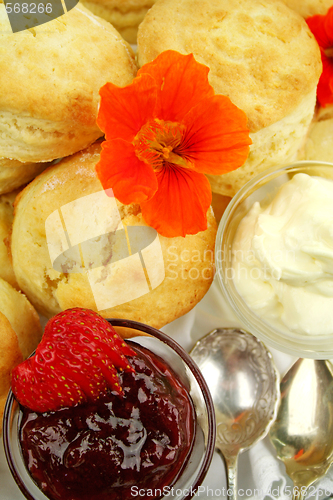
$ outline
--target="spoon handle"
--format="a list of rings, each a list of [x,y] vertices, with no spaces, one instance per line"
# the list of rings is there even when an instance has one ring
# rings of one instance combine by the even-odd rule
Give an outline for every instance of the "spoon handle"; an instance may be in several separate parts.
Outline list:
[[[237,463],[238,455],[230,455],[228,456],[224,455],[224,459],[226,467],[227,473],[227,500],[237,500]]]
[[[294,488],[293,499],[294,500],[305,500],[307,492],[305,488],[304,489],[300,488]]]

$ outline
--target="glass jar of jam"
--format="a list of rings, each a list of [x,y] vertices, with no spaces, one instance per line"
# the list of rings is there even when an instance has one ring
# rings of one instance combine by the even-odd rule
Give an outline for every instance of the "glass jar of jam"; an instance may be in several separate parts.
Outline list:
[[[18,485],[27,498],[37,500],[48,498],[54,500],[128,500],[136,497],[141,499],[156,498],[191,498],[204,478],[214,450],[214,410],[209,392],[200,372],[192,360],[182,348],[166,335],[148,326],[124,320],[111,320],[113,326],[123,326],[140,330],[155,337],[136,337],[130,342],[137,355],[128,359],[136,372],[121,372],[119,376],[125,394],[121,397],[109,390],[95,402],[39,414],[25,408],[19,408],[12,394],[8,397],[4,422],[4,441],[7,460]]]

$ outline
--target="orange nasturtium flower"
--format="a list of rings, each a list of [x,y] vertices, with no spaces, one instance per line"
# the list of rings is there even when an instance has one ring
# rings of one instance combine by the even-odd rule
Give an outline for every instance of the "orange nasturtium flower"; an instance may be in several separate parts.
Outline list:
[[[325,106],[329,104],[333,104],[333,6],[328,11],[326,15],[316,15],[311,17],[306,20],[309,27],[316,39],[320,47],[323,66],[323,70],[318,84],[317,93],[318,100],[321,106]]]
[[[166,51],[159,55],[154,61],[143,66],[131,84],[121,89],[110,82],[100,89],[101,100],[97,123],[107,138],[102,144],[101,158],[96,167],[96,171],[104,189],[112,188],[115,197],[124,204],[139,203],[144,220],[162,235],[170,237],[194,234],[207,228],[207,212],[211,203],[211,191],[209,183],[204,174],[222,174],[241,166],[248,156],[250,141],[245,113],[232,104],[228,97],[214,94],[214,90],[208,82],[209,68],[196,62],[192,54],[185,56],[173,51]]]

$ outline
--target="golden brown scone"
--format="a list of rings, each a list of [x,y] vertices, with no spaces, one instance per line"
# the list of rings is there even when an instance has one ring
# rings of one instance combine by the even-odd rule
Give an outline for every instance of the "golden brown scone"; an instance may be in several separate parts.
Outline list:
[[[232,197],[242,185],[254,175],[273,165],[293,160],[305,136],[313,114],[316,98],[316,88],[322,67],[319,48],[305,21],[296,13],[277,0],[159,0],[149,11],[139,28],[138,37],[138,60],[140,66],[152,60],[164,50],[173,49],[185,54],[193,53],[196,59],[210,68],[209,80],[216,93],[229,96],[232,102],[247,114],[251,138],[253,142],[248,159],[244,165],[235,171],[221,176],[209,176],[213,191]]]
[[[97,16],[101,17],[112,24],[117,29],[124,39],[130,43],[135,44],[137,39],[137,33],[138,27],[149,9],[157,0],[83,0],[81,3]]]
[[[28,183],[30,181],[45,169],[48,165],[48,163],[23,163],[17,160],[10,159],[6,158],[0,158],[0,194],[8,193],[23,185]]]
[[[308,17],[318,14],[325,15],[330,7],[333,6],[333,0],[282,0],[289,8],[297,12],[306,19]]]
[[[37,346],[42,336],[42,329],[40,324],[38,315],[25,296],[16,290],[4,280],[0,279],[0,431],[2,427],[2,417],[5,403],[10,385],[12,369],[19,363],[29,356]]]
[[[14,202],[19,190],[17,190],[10,193],[1,195],[0,198],[0,278],[6,281],[15,288],[19,289],[12,266],[9,244],[11,229],[14,216]]]
[[[109,23],[95,16],[83,6],[77,6],[61,17],[31,30],[26,30],[14,35],[6,30],[8,20],[4,5],[0,5],[0,156],[24,162],[43,162],[73,154],[90,144],[102,135],[96,124],[100,87],[109,81],[120,86],[130,84],[137,71],[132,49]]]
[[[57,268],[55,259],[68,248],[68,240],[73,248],[81,241],[90,239],[82,234],[91,234],[92,228],[104,223],[88,196],[93,194],[106,196],[96,175],[95,168],[100,152],[100,144],[95,144],[86,150],[63,160],[59,164],[49,168],[27,186],[19,195],[16,202],[11,245],[14,271],[19,285],[37,309],[45,316],[51,316],[62,310],[76,306],[97,310],[103,317],[133,319],[159,328],[189,311],[206,293],[213,279],[216,224],[212,212],[208,212],[208,230],[193,236],[170,238],[160,236],[150,228],[154,245],[145,245],[141,253],[147,266],[144,271],[137,251],[133,248],[132,226],[148,227],[143,220],[139,205],[123,205],[116,200],[115,205],[118,216],[103,234],[113,231],[97,250],[100,261],[99,267],[95,265],[97,253],[88,260],[83,256],[83,243],[78,258],[70,257]],[[123,244],[127,252],[130,243],[129,259],[111,261]],[[121,223],[126,229],[127,244],[120,236]],[[64,223],[68,234],[61,241],[51,235],[64,235]],[[83,258],[86,269],[78,269]],[[61,208],[61,221],[57,210]]]

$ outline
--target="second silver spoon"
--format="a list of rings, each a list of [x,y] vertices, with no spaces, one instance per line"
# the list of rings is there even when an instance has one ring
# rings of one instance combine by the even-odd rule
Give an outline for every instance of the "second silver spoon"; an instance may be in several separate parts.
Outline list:
[[[198,341],[192,350],[191,355],[201,370],[205,378],[211,392],[215,408],[217,429],[216,446],[223,456],[227,471],[227,494],[228,500],[237,499],[237,464],[238,454],[265,436],[276,415],[280,395],[279,388],[279,376],[272,360],[272,356],[261,342],[252,335],[241,330],[228,328],[215,330]]]

